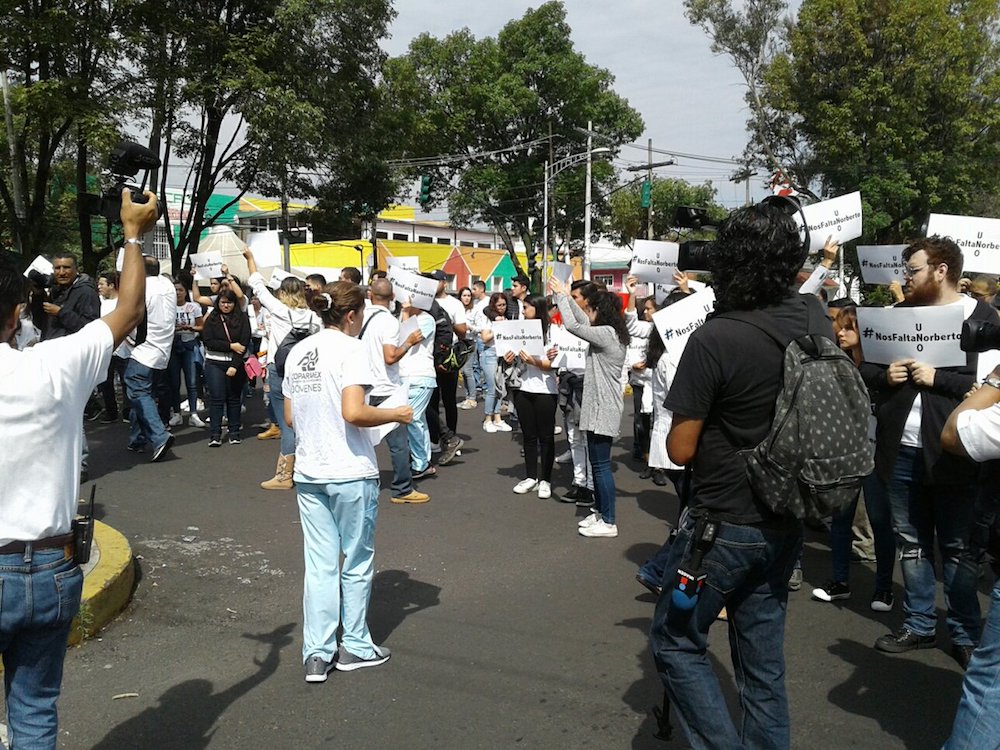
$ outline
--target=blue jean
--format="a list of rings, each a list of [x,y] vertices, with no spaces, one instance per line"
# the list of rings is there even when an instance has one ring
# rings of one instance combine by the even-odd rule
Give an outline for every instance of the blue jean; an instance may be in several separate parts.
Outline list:
[[[130,406],[130,428],[129,446],[140,448],[148,443],[158,448],[169,438],[159,414],[156,402],[153,396],[153,383],[155,371],[133,359],[129,359],[125,372],[126,393]]]
[[[236,374],[232,377],[225,375],[228,367],[225,363],[218,364],[211,361],[206,363],[205,372],[206,383],[209,394],[210,437],[220,437],[222,430],[222,418],[224,410],[228,418],[228,435],[240,437],[242,416],[241,411],[243,389],[246,379],[246,374],[242,367],[236,367]]]
[[[995,748],[1000,737],[1000,577],[991,592],[990,608],[979,645],[974,652],[965,674],[962,689],[962,694],[949,740],[945,743],[944,750],[979,750],[983,748]]]
[[[0,650],[3,662],[9,739],[12,747],[45,750],[55,749],[57,741],[57,701],[60,692],[67,641],[72,621],[79,609],[83,583],[82,571],[62,549],[47,549],[15,554],[0,555]]]
[[[197,340],[186,341],[176,338],[173,343],[168,367],[173,409],[179,415],[181,411],[181,399],[180,392],[181,376],[183,372],[186,393],[191,414],[195,414],[197,410],[197,377],[195,359],[195,350],[199,345]]]
[[[612,442],[612,437],[587,431],[587,448],[594,488],[595,507],[605,522],[614,525],[615,520],[616,490],[612,473],[610,457]]]
[[[473,400],[477,398],[476,391],[480,387],[479,368],[479,361],[478,344],[472,349],[466,362],[462,368],[462,375],[467,398]]]
[[[664,580],[664,573],[669,560],[670,551],[674,540],[671,535],[654,555],[638,569],[638,574],[656,585],[665,586],[671,582]],[[677,496],[683,504],[687,497],[688,474],[682,470],[666,470],[666,474],[672,481]]]
[[[490,346],[483,349],[480,359],[480,364],[485,404],[484,412],[487,417],[491,417],[499,412],[499,404],[496,391],[497,358],[495,346]]]
[[[975,485],[953,484],[929,485],[924,481],[924,463],[921,449],[901,445],[894,467],[891,480],[884,485],[891,509],[893,527],[899,552],[905,592],[903,607],[905,617],[904,626],[918,635],[934,635],[937,619],[935,605],[936,578],[934,565],[935,535],[942,560],[943,585],[947,612],[947,624],[952,642],[957,645],[974,645],[979,639],[981,609],[977,595],[978,566],[968,549],[968,538],[977,492]]]
[[[297,498],[304,539],[305,570],[303,604],[303,662],[315,654],[330,662],[337,649],[337,629],[343,627],[342,644],[347,651],[362,658],[374,658],[376,654],[367,622],[367,613],[372,585],[374,562],[374,540],[378,506],[379,483],[375,478],[329,483],[304,481],[296,477]],[[342,571],[340,564],[341,552],[345,557]]]
[[[294,429],[286,424],[284,417],[284,404],[285,400],[282,392],[283,380],[282,376],[278,374],[274,365],[270,363],[267,368],[267,380],[269,391],[269,412],[272,422],[278,425],[281,431],[280,446],[281,455],[292,455],[295,451],[295,436]]]
[[[413,419],[407,426],[407,430],[410,452],[411,468],[414,473],[420,472],[426,469],[430,463],[431,445],[426,413],[434,388],[428,385],[409,384],[408,393],[408,402],[413,411]]]
[[[875,591],[891,591],[896,549],[888,500],[881,482],[873,473],[864,480],[863,487],[865,506],[873,533],[876,561]],[[831,543],[833,580],[842,583],[848,583],[852,542],[852,527],[859,497],[831,518]]]
[[[409,440],[406,425],[400,424],[385,437],[385,442],[389,450],[393,471],[393,477],[390,489],[393,497],[401,497],[413,491],[412,473],[410,467],[410,453]],[[389,396],[370,396],[369,401],[370,405],[377,407]]]
[[[666,567],[668,583],[656,606],[651,633],[651,645],[656,666],[692,748],[789,748],[790,738],[783,644],[788,591],[787,582],[802,542],[801,525],[790,523],[785,529],[720,523],[715,541],[706,552],[700,570],[708,575],[695,609],[686,611],[671,605],[671,594],[678,567],[688,560],[693,546],[694,518],[683,518]],[[738,730],[729,714],[720,685],[707,654],[708,632],[722,608],[727,607],[730,646],[742,717]]]

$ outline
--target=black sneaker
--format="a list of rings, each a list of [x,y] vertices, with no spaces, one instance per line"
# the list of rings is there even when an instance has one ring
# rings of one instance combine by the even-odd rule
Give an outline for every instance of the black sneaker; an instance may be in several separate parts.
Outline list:
[[[167,439],[159,446],[154,449],[151,459],[152,462],[157,462],[161,460],[172,445],[174,443],[175,439],[173,435],[168,435]]]
[[[892,591],[876,591],[873,595],[871,600],[870,607],[873,611],[882,612],[888,612],[892,610],[894,605],[894,599]]]
[[[964,671],[967,670],[970,661],[976,646],[964,644],[952,644],[951,651],[951,655],[958,663]]]
[[[821,601],[830,602],[848,599],[851,594],[849,585],[845,583],[832,581],[828,581],[823,587],[813,589],[812,594],[813,598]]]
[[[925,635],[918,635],[904,626],[897,631],[879,637],[875,643],[875,648],[880,651],[888,653],[901,653],[917,649],[935,648],[936,638],[935,634]]]
[[[438,465],[446,465],[453,461],[459,450],[463,447],[464,443],[461,439],[455,438],[446,445],[442,446],[442,450],[437,461]]]
[[[321,683],[326,681],[328,677],[328,673],[334,668],[334,662],[327,662],[321,656],[313,655],[308,658],[305,663],[305,681],[308,683]]]
[[[388,661],[391,655],[389,649],[382,647],[375,647],[375,656],[367,659],[359,657],[341,647],[338,656],[335,667],[339,671],[353,671],[359,669],[378,666]]]
[[[238,445],[242,443],[240,435],[236,434],[237,435],[230,434],[228,438],[229,445]]]
[[[635,576],[636,581],[656,596],[659,597],[662,592],[662,588],[647,578],[641,573],[637,573]]]
[[[140,443],[136,444],[131,444],[127,445],[127,450],[134,453],[143,453],[145,449],[145,443]]]
[[[565,492],[562,497],[567,501],[574,501],[580,497],[581,493],[584,489],[577,485],[573,484],[570,489]]]
[[[646,466],[639,472],[638,478],[643,480],[650,479],[653,474],[653,470],[650,466]]]
[[[209,443],[209,447],[219,447],[223,444],[220,436],[211,436]]]
[[[581,495],[576,499],[575,503],[577,507],[591,508],[594,504],[593,492],[586,488],[581,488]]]
[[[668,485],[668,478],[664,469],[658,468],[652,472],[652,480],[655,485],[660,487]]]
[[[119,418],[118,416],[110,416],[106,414],[100,419],[100,423],[104,425],[116,423],[118,422]]]

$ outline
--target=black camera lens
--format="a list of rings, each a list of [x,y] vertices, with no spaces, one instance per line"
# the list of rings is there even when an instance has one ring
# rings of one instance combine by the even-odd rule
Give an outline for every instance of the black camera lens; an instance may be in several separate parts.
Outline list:
[[[1000,349],[1000,326],[983,321],[968,319],[963,323],[960,341],[961,349],[966,352],[982,352],[996,349]]]

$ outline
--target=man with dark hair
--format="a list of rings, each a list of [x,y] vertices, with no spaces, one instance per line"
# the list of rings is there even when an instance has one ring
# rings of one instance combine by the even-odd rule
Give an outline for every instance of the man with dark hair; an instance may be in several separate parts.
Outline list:
[[[71,525],[77,509],[79,489],[77,466],[81,447],[83,409],[92,390],[106,372],[113,350],[137,324],[142,314],[144,285],[139,237],[151,229],[156,219],[156,198],[148,191],[146,204],[133,204],[129,190],[123,190],[121,216],[126,243],[118,304],[114,311],[73,333],[18,351],[7,345],[14,333],[25,298],[25,280],[16,266],[0,258],[0,415],[0,430],[8,437],[0,454],[0,588],[3,598],[0,643],[4,672],[9,747],[55,749],[58,733],[56,704],[60,691],[68,634],[80,603],[84,577],[75,559]]]
[[[326,278],[321,274],[315,273],[307,275],[304,282],[306,287],[313,292],[321,292],[323,287],[326,285]]]
[[[445,371],[439,367],[436,374],[437,386],[428,405],[428,425],[432,442],[437,442],[441,450],[438,460],[439,465],[446,465],[452,461],[464,443],[456,436],[458,412],[457,403],[457,392],[459,372]],[[464,307],[461,302],[447,293],[447,275],[439,269],[431,273],[431,277],[439,282],[435,302],[447,315],[451,322],[453,331],[452,344],[467,334],[468,324]],[[443,423],[440,418],[440,407],[443,403],[445,418]],[[436,314],[432,308],[432,315]]]
[[[896,537],[904,583],[903,627],[876,640],[875,647],[882,652],[895,653],[934,647],[937,622],[934,554],[935,535],[942,559],[942,576],[953,657],[965,668],[979,638],[981,613],[976,591],[978,567],[969,554],[968,531],[973,512],[978,469],[968,458],[942,453],[941,432],[949,415],[975,383],[977,355],[969,352],[964,366],[935,368],[910,356],[885,366],[868,363],[862,364],[862,374],[877,406],[875,469],[878,489],[886,493]],[[962,317],[997,323],[997,312],[989,305],[958,292],[963,260],[960,248],[948,238],[932,237],[916,241],[902,252],[905,300],[898,307],[954,305],[962,310]]]
[[[514,304],[508,306],[508,313],[507,317],[513,319],[519,319],[523,318],[523,309],[524,301],[530,293],[530,280],[525,274],[517,274],[512,278],[511,289],[511,294]]]
[[[130,432],[128,450],[139,453],[143,452],[147,444],[152,446],[152,462],[161,460],[174,441],[174,437],[166,430],[158,410],[153,391],[158,378],[165,377],[174,336],[176,316],[176,292],[171,281],[159,275],[160,267],[157,258],[147,255],[143,257],[145,265],[146,281],[145,294],[146,302],[145,339],[132,350],[125,372],[126,393],[130,406]]]
[[[340,279],[341,281],[345,281],[357,285],[361,285],[362,277],[360,270],[354,267],[346,267],[341,270]]]
[[[43,304],[43,309],[51,318],[42,340],[49,340],[74,333],[80,330],[86,325],[100,317],[100,298],[93,280],[88,276],[80,274],[75,257],[66,253],[56,253],[53,258],[52,286],[49,291],[49,300]]]
[[[750,322],[758,315],[789,339],[812,333],[832,338],[832,326],[817,298],[796,293],[791,287],[806,256],[806,248],[790,212],[783,206],[768,202],[735,210],[721,226],[711,259],[717,311],[730,313],[736,319],[709,318],[688,341],[664,406],[674,412],[667,447],[672,462],[693,467],[691,496],[665,567],[664,588],[655,611],[650,640],[657,668],[692,747],[789,747],[790,739],[788,707],[784,679],[783,641],[788,579],[802,543],[802,524],[791,516],[777,516],[752,493],[740,452],[757,446],[769,432],[782,382],[784,347]],[[740,690],[741,721],[734,723],[707,654],[708,630],[724,607],[728,611],[732,662]],[[691,571],[696,540],[705,553],[699,569],[708,576],[690,607],[684,606],[679,569]],[[717,533],[707,544],[702,539],[713,527]]]

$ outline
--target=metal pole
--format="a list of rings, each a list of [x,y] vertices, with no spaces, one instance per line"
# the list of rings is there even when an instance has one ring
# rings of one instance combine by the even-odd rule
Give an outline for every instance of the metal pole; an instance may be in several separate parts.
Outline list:
[[[550,166],[549,161],[546,161],[544,167],[543,209],[543,232],[542,255],[543,259],[542,276],[542,280],[543,286],[546,282],[546,272],[548,267],[549,229],[549,192]]]
[[[282,233],[282,262],[284,271],[290,274],[290,243],[288,221],[288,202],[286,182],[287,178],[283,172],[281,190],[281,221],[283,230]]]
[[[585,275],[589,280],[589,265],[591,241],[591,211],[592,189],[592,121],[588,121],[587,151],[586,170],[585,199],[584,234],[584,254],[586,270]]]
[[[18,157],[17,143],[14,132],[12,109],[10,99],[9,83],[6,70],[0,69],[0,87],[2,91],[5,113],[5,121],[11,160],[11,180],[15,215],[17,219],[17,224],[14,228],[13,237],[18,254],[23,252],[21,238],[22,225],[26,218],[26,213],[24,199],[24,189],[21,179],[21,173],[20,169],[21,161]]]
[[[652,181],[653,177],[652,166],[653,162],[652,139],[648,139],[648,156],[647,179],[649,186],[649,204],[647,214],[647,240],[654,240],[653,221],[653,185]]]

